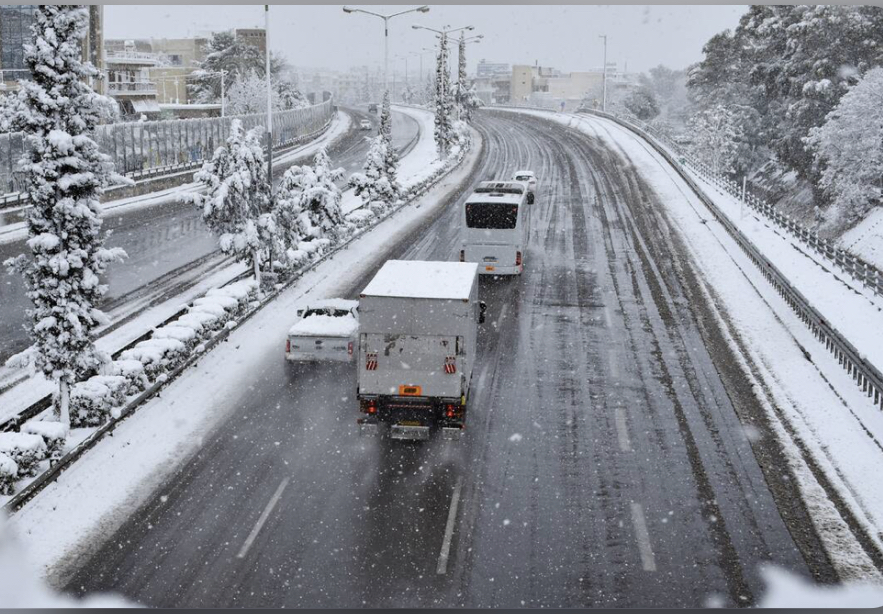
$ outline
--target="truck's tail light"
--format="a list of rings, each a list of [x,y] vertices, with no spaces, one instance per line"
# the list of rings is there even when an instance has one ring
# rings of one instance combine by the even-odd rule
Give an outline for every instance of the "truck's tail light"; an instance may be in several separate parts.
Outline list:
[[[287,339],[286,342],[286,353],[290,353],[291,349],[291,343],[290,339]]]
[[[353,355],[354,344],[351,340],[348,344],[348,355],[351,356]]]
[[[522,252],[520,251],[516,251],[516,256],[515,265],[519,267],[522,263]]]
[[[445,357],[444,366],[444,370],[446,374],[455,374],[457,369],[456,366],[456,357],[452,356]]]
[[[451,404],[447,404],[449,405],[446,405],[446,417],[450,418],[454,417],[455,410],[455,406]]]
[[[363,400],[361,403],[361,412],[369,414],[373,414],[377,413],[377,409],[376,400],[367,400],[367,401]]]
[[[460,250],[459,255],[459,261],[461,262],[465,262],[465,250]]]
[[[366,356],[366,370],[370,371],[377,370],[378,363],[377,360],[377,353],[368,353]]]

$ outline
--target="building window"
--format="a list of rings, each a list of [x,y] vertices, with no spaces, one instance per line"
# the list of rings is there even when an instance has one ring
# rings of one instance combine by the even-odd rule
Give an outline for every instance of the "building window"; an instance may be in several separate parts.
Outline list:
[[[27,68],[24,59],[24,45],[30,43],[31,39],[30,27],[35,19],[36,5],[9,5],[0,7],[0,70],[10,71],[3,77],[7,80],[16,80],[24,75],[23,71]]]

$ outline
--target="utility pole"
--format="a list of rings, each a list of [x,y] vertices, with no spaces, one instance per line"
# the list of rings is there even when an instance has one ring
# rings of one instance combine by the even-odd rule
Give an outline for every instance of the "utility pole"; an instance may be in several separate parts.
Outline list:
[[[265,36],[266,48],[265,52],[267,97],[267,136],[268,158],[267,166],[268,172],[268,181],[272,187],[272,160],[273,156],[272,145],[272,89],[271,82],[270,49],[269,24],[269,5],[265,5]]]
[[[225,79],[226,71],[222,70],[221,71],[221,118],[225,117]]]
[[[606,113],[607,91],[607,35],[599,35],[599,38],[603,38],[604,42],[604,51],[603,80],[602,110]]]

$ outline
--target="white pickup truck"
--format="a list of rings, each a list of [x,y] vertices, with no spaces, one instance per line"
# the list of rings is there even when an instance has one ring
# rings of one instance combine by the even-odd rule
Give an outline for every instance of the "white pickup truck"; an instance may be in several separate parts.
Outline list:
[[[352,361],[355,356],[359,321],[358,316],[358,301],[339,299],[329,299],[312,303],[297,312],[299,321],[290,328],[286,342],[285,356],[287,360],[298,362],[327,361]]]
[[[357,397],[362,415],[360,432],[387,427],[393,439],[428,439],[432,430],[440,428],[445,438],[459,438],[465,425],[472,374],[476,359],[478,324],[484,320],[485,306],[478,299],[478,265],[474,263],[403,261],[387,261],[360,295],[359,309],[360,317]]]

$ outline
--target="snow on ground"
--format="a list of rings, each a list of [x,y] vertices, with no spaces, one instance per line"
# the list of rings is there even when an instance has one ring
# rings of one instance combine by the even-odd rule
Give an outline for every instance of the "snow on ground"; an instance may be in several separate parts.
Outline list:
[[[819,533],[843,578],[880,578],[875,569],[807,467],[792,436],[803,445],[879,548],[883,546],[879,537],[883,527],[883,481],[867,479],[883,467],[883,414],[861,391],[829,352],[820,344],[688,186],[654,149],[631,131],[602,118],[531,111],[521,111],[569,125],[603,141],[631,162],[664,203],[673,227],[679,231],[720,310],[721,321],[740,337],[764,387],[755,386],[789,455]],[[869,357],[883,354],[883,323],[876,307],[865,295],[856,294],[829,273],[825,273],[786,238],[747,213],[739,225],[755,243],[814,302],[818,296],[817,308],[851,310],[850,322],[834,320],[839,330],[853,335],[852,342],[865,348]],[[738,220],[739,211],[713,188],[705,187],[706,193]],[[877,348],[867,345],[868,338],[879,339]],[[763,389],[768,390],[769,398],[763,399]]]
[[[839,246],[860,257],[879,268],[883,269],[883,208],[877,208],[855,227],[844,234],[839,241]]]
[[[412,233],[445,202],[444,196],[466,178],[479,157],[480,135],[472,130],[473,146],[460,166],[419,199],[357,238],[349,247],[313,269],[230,336],[227,343],[220,344],[131,417],[119,424],[115,432],[66,470],[59,480],[45,489],[11,518],[9,524],[29,547],[28,556],[41,573],[60,583],[65,570],[76,564],[110,534],[192,455],[198,451],[211,431],[230,416],[218,411],[224,400],[258,380],[268,360],[283,360],[282,346],[296,310],[317,299],[338,296],[379,263],[384,249]]]
[[[177,202],[182,194],[200,191],[200,185],[194,181],[182,185],[146,194],[106,202],[101,205],[103,213],[111,211],[118,214],[155,206],[169,202]],[[311,156],[318,152],[320,148],[329,146],[349,131],[352,120],[351,116],[340,109],[327,130],[318,138],[278,156],[274,156],[274,164],[283,164],[302,157]],[[0,227],[0,244],[10,243],[27,238],[27,229],[26,222],[18,222]],[[185,173],[192,175],[197,169]]]

